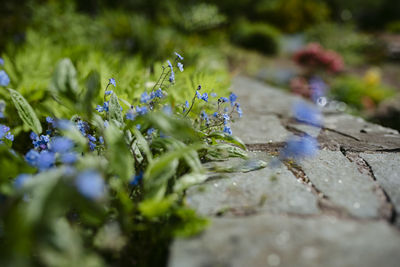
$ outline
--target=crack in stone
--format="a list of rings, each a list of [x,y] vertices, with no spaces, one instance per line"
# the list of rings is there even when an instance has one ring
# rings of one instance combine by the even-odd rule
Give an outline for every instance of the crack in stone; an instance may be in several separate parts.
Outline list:
[[[285,162],[285,164],[287,167],[293,174],[303,185],[308,186],[313,194],[317,195],[317,204],[319,208],[323,214],[330,215],[334,216],[338,218],[344,218],[356,220],[360,220],[360,218],[354,216],[344,209],[335,205],[325,194],[314,185],[301,168],[301,167],[293,163]]]
[[[321,127],[323,130],[330,131],[343,136],[346,137],[350,138],[356,141],[361,142],[361,140],[351,135],[341,132],[331,128]]]
[[[396,220],[396,212],[390,198],[383,188],[379,185],[371,167],[366,160],[359,156],[359,154],[346,150],[342,145],[340,148],[341,153],[351,162],[355,163],[359,172],[364,175],[368,177],[373,181],[375,186],[374,193],[377,194],[381,202],[381,205],[379,209],[380,217],[384,219],[390,223],[390,224],[394,224]]]

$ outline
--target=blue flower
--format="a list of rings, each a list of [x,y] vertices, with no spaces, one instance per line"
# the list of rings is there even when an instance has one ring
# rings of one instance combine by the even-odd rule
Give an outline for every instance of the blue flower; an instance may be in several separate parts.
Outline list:
[[[150,135],[156,130],[154,128],[150,128],[147,130],[147,134]]]
[[[172,83],[175,81],[175,74],[173,70],[171,68],[171,72],[169,78],[169,82]]]
[[[146,106],[141,107],[137,106],[136,108],[136,112],[140,115],[143,115],[147,113],[148,111]]]
[[[201,99],[202,95],[198,92],[200,91],[196,91],[196,97],[199,99]]]
[[[317,141],[313,138],[309,136],[305,136],[301,137],[293,137],[288,140],[286,146],[282,149],[280,153],[280,157],[284,159],[289,159],[289,158],[297,160],[301,158],[314,156],[318,150],[318,145]]]
[[[237,96],[233,93],[231,93],[229,97],[229,99],[231,103],[232,107],[233,106],[235,101],[237,100]]]
[[[89,125],[85,122],[81,120],[78,120],[76,124],[79,130],[82,134],[82,135],[86,136],[86,131],[89,130]]]
[[[224,124],[227,124],[230,119],[229,115],[227,114],[223,114],[222,116],[224,120]]]
[[[218,112],[214,112],[213,117],[217,118],[219,114]]]
[[[0,66],[3,66],[4,64],[4,62],[3,58],[0,58]]]
[[[237,111],[239,115],[240,118],[241,116],[242,118],[243,114],[242,110],[240,106],[237,106]]]
[[[114,92],[112,90],[108,90],[106,91],[105,92],[106,97],[107,96],[112,94]],[[115,84],[115,81],[114,82]],[[115,85],[114,84],[114,86],[115,86]]]
[[[32,176],[28,174],[19,174],[14,180],[13,185],[14,183],[14,188],[19,189],[30,179],[32,178]]]
[[[65,153],[72,149],[74,145],[73,141],[68,138],[64,137],[53,137],[50,143],[51,151],[57,153]]]
[[[130,120],[134,120],[135,119],[135,115],[133,111],[133,110],[130,109],[126,114],[126,119]]]
[[[182,73],[184,70],[183,64],[180,62],[179,63],[178,61],[177,66]]]
[[[184,59],[179,53],[175,52],[174,52],[176,56],[177,56],[179,60],[183,60]]]
[[[4,137],[7,139],[11,141],[14,141],[14,135],[10,133],[12,132],[8,132],[6,136]]]
[[[54,119],[51,117],[47,116],[46,118],[46,122],[50,124],[54,123]]]
[[[223,131],[224,132],[229,134],[232,135],[232,131],[230,127],[226,125],[225,124]]]
[[[201,96],[201,99],[205,101],[206,102],[208,102],[208,95],[209,94],[205,93]]]
[[[225,97],[221,97],[220,96],[219,101],[225,103],[223,102],[228,102],[229,100],[229,99]]]
[[[36,150],[32,149],[28,151],[25,156],[25,160],[32,166],[36,166],[38,158],[39,158],[39,154]]]
[[[200,115],[201,115],[201,118],[206,121],[206,125],[210,124],[209,123],[209,118],[206,112],[203,110]]]
[[[76,162],[78,157],[77,158],[77,153],[73,152],[68,152],[61,155],[61,161],[65,164],[72,164]]]
[[[36,140],[38,137],[38,135],[32,131],[30,134],[30,139],[32,140]]]
[[[89,134],[87,136],[90,141],[95,142],[98,140],[93,136]]]
[[[170,69],[173,70],[173,67],[170,61],[171,60],[167,60],[167,63]]]
[[[89,141],[89,147],[91,151],[94,151],[96,147],[96,144],[91,141]]]
[[[55,154],[51,152],[47,151],[42,151],[39,155],[38,160],[37,158],[36,166],[40,169],[38,170],[43,170],[51,168],[54,165],[55,161]]]
[[[134,176],[129,183],[134,186],[138,185],[138,184],[143,178],[143,172],[142,170],[139,174]]]
[[[97,171],[93,170],[85,170],[78,175],[76,181],[76,186],[79,192],[84,196],[90,199],[99,199],[103,197],[105,192],[105,184],[103,179],[99,173]]]
[[[99,105],[97,105],[96,110],[99,112],[103,112],[104,110],[103,106]]]
[[[295,103],[293,107],[293,110],[294,116],[298,121],[307,123],[312,125],[319,126],[321,125],[322,121],[322,117],[320,111],[316,108],[310,105],[309,105],[302,101],[298,101],[300,102]]]
[[[153,91],[150,95],[150,99],[158,98],[162,98],[163,97],[163,93],[160,87],[159,89],[154,92]]]
[[[99,138],[99,140],[100,144],[104,144],[104,139],[101,135]]]
[[[141,96],[140,102],[142,103],[146,103],[150,100],[150,96],[146,93],[148,92],[143,92]]]
[[[116,86],[116,82],[114,78],[110,78],[109,80],[109,84],[112,84],[115,88]]]
[[[4,70],[0,70],[0,86],[7,86],[9,84],[10,80],[7,74]]]
[[[217,94],[213,92],[210,94],[212,97],[217,97]]]
[[[188,106],[190,106],[188,101],[186,99],[185,103],[185,107],[188,108],[190,107]]]

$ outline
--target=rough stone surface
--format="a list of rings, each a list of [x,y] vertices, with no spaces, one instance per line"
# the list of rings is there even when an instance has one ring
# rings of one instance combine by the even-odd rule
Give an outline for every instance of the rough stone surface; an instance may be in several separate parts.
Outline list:
[[[380,204],[378,197],[374,192],[374,183],[372,179],[367,176],[362,175],[358,170],[356,165],[348,160],[340,151],[328,151],[320,150],[317,156],[303,160],[300,165],[305,173],[314,185],[334,203],[339,206],[344,208],[351,214],[355,216],[365,218],[372,217],[378,217]]]
[[[305,133],[318,139],[321,149],[316,157],[303,160],[297,164],[289,162],[274,169],[270,167],[251,172],[239,172],[214,175],[205,183],[194,186],[186,191],[186,203],[202,214],[210,218],[212,225],[201,234],[192,238],[175,240],[171,247],[169,266],[173,267],[200,266],[253,266],[257,267],[272,266],[345,266],[389,267],[400,266],[400,137],[397,131],[366,122],[362,119],[341,113],[339,108],[321,110],[325,117],[322,129],[296,122],[292,113],[292,104],[300,98],[245,77],[236,77],[233,84],[233,90],[238,96],[244,112],[244,117],[233,129],[236,135],[247,143],[251,151],[262,151],[257,153],[250,153],[252,158],[261,159],[270,163],[273,156],[277,156],[289,134],[301,135]],[[233,159],[226,162],[218,162],[218,166],[223,167],[227,164],[243,171],[240,159]]]
[[[369,164],[377,181],[387,194],[395,208],[397,214],[400,214],[400,155],[397,153],[387,153],[371,154],[363,153],[359,155]],[[397,223],[400,227],[400,221],[397,217]]]
[[[176,240],[172,246],[169,267],[235,266],[266,266],[311,267],[315,266],[334,267],[340,266],[389,267],[399,266],[400,258],[399,248],[400,244],[400,234],[383,221],[373,222],[361,222],[346,220],[339,220],[334,217],[327,216],[303,218],[278,215],[262,215],[234,218],[214,218],[212,224],[202,235],[191,239]]]
[[[268,211],[269,212],[284,212],[296,214],[313,214],[318,213],[317,198],[309,188],[298,182],[295,176],[283,165],[273,168],[270,167],[255,171],[244,173],[230,173],[225,175],[225,178],[219,179],[214,179],[203,184],[190,188],[187,192],[186,197],[187,203],[197,211],[200,215],[213,215],[226,212],[231,213],[248,213]],[[270,163],[272,158],[265,155],[263,159]],[[257,153],[259,158],[262,153]]]
[[[253,113],[244,113],[243,118],[237,122],[232,125],[232,130],[235,135],[240,136],[242,141],[247,144],[265,143],[276,142],[283,142],[292,134],[286,130],[275,115],[257,115]]]

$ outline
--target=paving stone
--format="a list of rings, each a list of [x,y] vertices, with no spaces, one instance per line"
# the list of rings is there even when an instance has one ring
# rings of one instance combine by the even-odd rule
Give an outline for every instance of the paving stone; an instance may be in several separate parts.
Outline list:
[[[253,79],[242,76],[238,76],[233,79],[232,89],[238,96],[238,100],[241,104],[244,114],[280,114],[286,116],[291,113],[293,102],[301,100],[301,98],[283,91],[284,90],[277,89],[260,82]]]
[[[311,125],[300,123],[291,123],[290,126],[297,130],[298,130],[307,134],[315,138],[317,138],[319,135],[321,131],[321,129],[320,127],[316,127]]]
[[[399,266],[400,258],[400,233],[382,221],[362,222],[347,220],[339,220],[333,217],[326,216],[305,218],[280,215],[261,214],[253,216],[230,218],[214,218],[210,227],[202,234],[193,238],[175,240],[172,246],[169,261],[169,267],[188,267],[225,266],[240,267],[244,266],[261,267],[269,266],[308,267],[320,266],[329,267],[348,267],[352,266],[375,267],[394,267]]]
[[[385,153],[373,154],[361,153],[360,155],[371,167],[375,177],[378,182],[383,189],[389,197],[397,213],[400,214],[400,155],[397,153]],[[400,226],[400,219],[397,217],[397,225]]]
[[[301,214],[313,214],[318,213],[317,198],[308,187],[298,182],[295,176],[283,165],[274,168],[270,167],[255,171],[244,173],[230,173],[225,175],[226,178],[218,179],[214,179],[203,184],[188,189],[186,193],[186,200],[189,206],[195,209],[199,214],[206,215],[213,215],[223,212],[258,212],[262,211],[294,213]],[[263,158],[264,161],[271,162],[272,157],[267,158],[267,154],[257,153],[258,158]]]
[[[328,129],[321,132],[320,139],[321,142],[328,147],[339,146],[349,150],[359,151],[374,150],[391,150],[400,148],[400,134],[395,130],[367,122],[362,119],[346,114],[338,114],[340,115],[326,116],[324,118],[324,127]]]
[[[278,118],[274,115],[259,115],[252,113],[244,113],[243,117],[232,125],[232,129],[233,133],[241,139],[244,143],[249,144],[265,143],[278,142],[282,142],[286,140],[291,134],[281,124]]]
[[[379,213],[380,203],[378,196],[374,192],[374,181],[370,178],[360,173],[357,168],[356,164],[351,162],[339,151],[330,151],[320,150],[317,156],[303,160],[300,164],[303,170],[312,183],[335,204],[346,209],[351,214],[358,217],[369,218],[378,217]]]

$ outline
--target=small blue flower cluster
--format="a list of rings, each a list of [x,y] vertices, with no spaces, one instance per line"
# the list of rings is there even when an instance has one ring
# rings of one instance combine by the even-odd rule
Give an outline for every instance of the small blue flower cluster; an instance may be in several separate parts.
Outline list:
[[[12,142],[13,140],[14,142],[14,136],[11,132],[9,127],[4,125],[1,125],[0,123],[0,144],[4,142],[1,139],[5,138]]]
[[[10,81],[10,79],[6,72],[4,70],[0,70],[0,86],[3,86],[4,87],[9,85]],[[1,57],[0,59],[0,66],[3,66],[4,65],[4,61]]]

